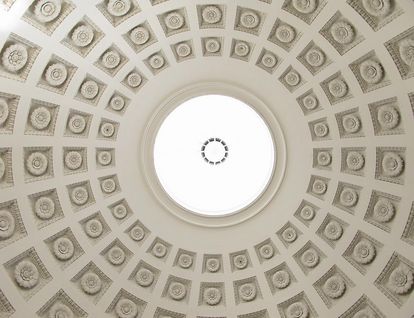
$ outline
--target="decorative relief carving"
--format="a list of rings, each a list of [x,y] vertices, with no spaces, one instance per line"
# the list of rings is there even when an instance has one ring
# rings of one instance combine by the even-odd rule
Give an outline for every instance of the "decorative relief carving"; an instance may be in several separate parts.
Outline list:
[[[403,233],[401,236],[401,239],[408,243],[412,245],[414,245],[414,202],[411,207],[410,213],[407,220]]]
[[[31,100],[31,106],[29,112],[25,130],[25,134],[36,135],[43,135],[52,136],[54,135],[57,118],[59,110],[59,105],[53,104],[38,100]]]
[[[102,39],[106,35],[94,24],[90,18],[85,16],[70,30],[69,34],[60,42],[81,56],[86,57],[91,51]]]
[[[2,55],[2,62],[3,66],[8,72],[12,73],[16,73],[22,69],[26,65],[29,58],[29,54],[26,46],[22,44],[18,43],[17,44],[13,44],[8,47],[4,51]]]
[[[292,66],[289,66],[282,74],[279,78],[279,81],[291,92],[293,92],[301,86],[307,82],[303,79],[303,78],[299,73],[299,72],[295,70]]]
[[[366,295],[362,295],[346,312],[339,317],[340,318],[385,318],[385,316],[375,305]]]
[[[47,284],[53,279],[44,265],[34,248],[31,248],[18,255],[4,264],[6,270],[18,289],[23,298],[28,301]]]
[[[82,276],[81,281],[81,287],[83,291],[87,294],[94,295],[99,292],[102,288],[102,282],[100,278],[97,274],[93,273],[86,273]]]
[[[141,10],[136,0],[104,0],[96,5],[96,6],[110,23],[115,27],[140,12]]]
[[[118,114],[123,115],[127,109],[131,101],[130,98],[127,97],[123,94],[117,91],[115,91],[113,95],[110,97],[106,110],[110,111],[110,112]]]
[[[155,311],[154,316],[154,318],[163,318],[167,317],[176,318],[183,318],[187,317],[183,314],[176,312],[175,312],[158,307]],[[150,0],[154,2],[157,1],[163,2],[161,1],[168,1],[166,0]]]
[[[157,52],[151,55],[146,59],[145,58],[144,62],[151,72],[155,75],[165,69],[169,66],[169,63],[162,50]]]
[[[22,18],[22,19],[48,35],[51,35],[60,25],[71,12],[75,9],[75,5],[71,1],[67,0],[39,0],[33,2]]]
[[[4,241],[12,237],[15,232],[16,228],[16,223],[15,218],[11,212],[7,209],[3,209],[1,210],[0,211],[0,238],[3,242]]]
[[[222,255],[218,254],[205,254],[203,257],[203,272],[214,273],[223,272],[223,260]]]
[[[77,110],[71,109],[69,112],[65,132],[65,136],[75,137],[80,138],[86,138],[88,137],[92,119],[92,114],[85,113]]]
[[[125,16],[131,9],[132,5],[132,4],[131,0],[109,0],[107,4],[107,10],[109,14],[115,17]]]
[[[217,4],[212,5],[208,4],[209,5],[197,5],[197,11],[199,22],[199,29],[218,28],[225,28],[226,12],[226,6],[222,5],[215,5]]]
[[[327,66],[332,63],[331,59],[327,55],[324,50],[313,41],[311,41],[302,51],[297,58],[309,71],[313,75],[315,75],[321,71]]]
[[[79,186],[72,189],[70,198],[71,198],[72,203],[78,206],[81,206],[87,203],[89,199],[89,192],[87,188],[83,186]]]
[[[396,36],[390,40],[385,43],[387,49],[394,61],[401,75],[402,79],[407,79],[414,76],[414,53],[413,55],[414,47],[414,27],[412,27],[407,30]]]
[[[310,202],[305,200],[302,200],[302,201],[297,209],[294,214],[296,218],[308,227],[309,227],[312,222],[317,214],[317,213],[319,209],[317,206]]]
[[[348,147],[341,149],[341,172],[360,176],[364,176],[365,167],[366,161],[366,147]]]
[[[29,195],[30,203],[35,217],[35,221],[38,229],[40,229],[61,219],[64,217],[63,212],[57,193],[56,189],[51,189]]]
[[[63,289],[60,289],[57,293],[44,304],[37,312],[37,316],[44,318],[66,317],[70,318],[74,317],[79,318],[84,318],[89,315],[72,299],[65,293]]]
[[[65,165],[69,170],[75,170],[82,166],[83,159],[82,156],[79,151],[69,151],[64,155],[64,159]]]
[[[305,116],[323,109],[318,97],[315,93],[313,89],[310,89],[296,99],[303,112]]]
[[[233,282],[234,291],[236,304],[250,302],[258,298],[262,298],[262,295],[259,287],[258,282],[256,277],[250,277],[248,278],[236,281]]]
[[[112,280],[96,266],[94,262],[89,262],[86,266],[81,269],[71,280],[71,282],[75,283],[77,288],[81,290],[87,298],[88,297],[96,305],[102,297],[112,284]]]
[[[156,258],[165,262],[168,257],[172,247],[172,245],[163,240],[162,239],[157,237],[152,243],[146,252],[151,254]]]
[[[224,283],[218,282],[202,282],[200,285],[199,299],[198,304],[201,305],[205,305],[213,307],[214,306],[221,306],[225,305],[225,292]]]
[[[344,294],[350,291],[355,285],[335,264],[319,279],[313,284],[318,293],[329,309],[338,302],[339,302],[342,297],[344,297]]]
[[[250,259],[248,250],[219,254],[203,254],[203,260],[196,261],[196,253],[179,248],[171,264],[187,278],[171,277],[160,276],[162,263],[156,268],[141,260],[129,278],[134,284],[151,291],[158,285],[165,286],[163,296],[173,305],[185,306],[191,296],[189,275],[201,265],[201,271],[208,276],[232,268],[239,286],[234,288],[236,302],[248,307],[261,305],[252,301],[262,297],[258,279],[237,280],[256,263]],[[67,185],[69,200],[74,212],[85,209],[80,225],[85,235],[75,238],[70,227],[50,237],[52,227],[43,228],[65,217],[58,196],[59,189],[38,190],[27,197],[32,211],[33,228],[45,231],[45,241],[58,264],[73,262],[81,249],[77,240],[82,238],[95,246],[112,230],[101,213],[85,210],[96,201],[88,180]],[[256,53],[252,35],[259,35],[266,16],[253,8],[240,8],[233,20],[235,27],[248,34],[225,44],[224,37],[202,32],[201,47],[204,56],[223,56],[224,50],[234,58],[252,62],[270,74],[274,73],[286,52],[261,47]],[[122,236],[137,248],[143,247],[154,256],[153,262],[164,261],[168,264],[169,253],[173,251],[172,245],[156,237],[151,244],[143,245],[151,232],[138,220],[127,221],[134,213],[124,198],[114,203],[107,203],[112,225],[118,226]],[[398,216],[405,200],[390,194],[373,191],[364,220],[394,235],[394,224],[407,221],[401,239],[413,245],[413,211],[405,221]],[[24,81],[40,49],[28,41],[11,33],[0,52],[0,73],[9,80]],[[346,238],[348,224],[334,215],[319,216],[319,207],[304,199],[293,215],[305,225],[333,247]],[[37,255],[27,254],[5,269],[24,299],[29,300],[50,277],[44,276],[44,268]],[[75,6],[68,0],[36,0],[29,7],[22,18],[50,36]],[[413,288],[413,265],[399,256],[394,264],[384,271],[384,281],[378,279],[377,285],[398,307],[408,301]],[[283,296],[296,280],[286,263],[275,266],[270,263],[281,256],[270,238],[254,246],[260,263],[269,262],[265,276],[272,292]],[[395,98],[368,104],[375,135],[405,134],[402,118],[406,112]],[[363,40],[360,26],[345,18],[338,12],[319,32],[343,55]],[[25,106],[25,134],[53,136],[61,106],[33,100]],[[64,96],[77,67],[53,54],[44,66],[37,67],[40,87]],[[103,104],[108,119],[100,117],[95,125],[100,142],[114,140],[122,118],[115,122],[117,116],[125,114],[131,101],[128,94],[112,90]],[[380,146],[377,150],[376,179],[403,184],[405,177],[406,149]],[[384,86],[390,76],[373,51],[352,63],[351,67],[364,93]],[[106,34],[84,16],[80,22],[68,27],[69,33],[62,42],[85,58]],[[388,23],[403,11],[395,1],[348,0],[349,4],[376,30]],[[381,243],[359,231],[344,254],[356,269],[364,274],[383,252]],[[313,148],[313,167],[323,170],[322,176],[312,175],[307,193],[323,200],[331,198],[328,187],[330,179],[326,177],[331,168],[337,168],[335,148]],[[0,249],[27,235],[16,201],[14,207],[0,202]],[[72,280],[79,292],[96,305],[107,288],[104,274],[90,262]],[[412,75],[412,29],[386,43],[404,80]],[[353,143],[341,151],[341,172],[362,176],[367,175],[372,164],[369,149],[364,147],[352,147]],[[185,7],[165,12],[173,7],[168,3],[153,8],[159,16],[161,26],[168,37],[191,29]],[[353,108],[335,114],[340,137],[363,137],[369,131],[364,118],[368,114]],[[135,52],[139,53],[158,42],[148,21],[132,22],[123,28],[124,38]],[[108,315],[115,317],[146,317],[146,303],[122,289],[107,310]],[[37,314],[43,318],[60,316],[81,318],[88,314],[60,290]],[[102,0],[97,6],[114,27],[141,11],[135,0]],[[331,52],[311,42],[293,54],[315,76],[330,63]],[[26,178],[44,178],[55,163],[52,157],[39,155],[43,149],[51,153],[51,147],[36,147],[24,160],[18,166],[22,167]],[[326,255],[310,241],[292,255],[299,266],[309,278],[324,268],[323,261]],[[269,38],[270,42],[290,53],[301,36],[299,25],[292,25],[277,19]],[[197,9],[199,29],[224,28],[227,8],[226,4],[198,4]],[[199,305],[214,314],[216,306],[226,306],[224,282],[202,282],[199,291]],[[118,238],[113,238],[100,248],[105,263],[119,272],[133,254]],[[101,69],[113,77],[123,67],[130,54],[113,45],[94,55]],[[65,137],[88,137],[93,114],[70,109],[63,123]],[[281,8],[310,24],[325,4],[325,0],[285,0]],[[316,311],[302,292],[278,304],[281,317],[317,317]],[[66,144],[60,162],[64,174],[87,171],[87,148]],[[346,296],[350,283],[336,270],[318,288],[332,306]],[[13,133],[18,96],[0,93],[0,135]],[[352,96],[348,83],[339,72],[321,84],[332,106]],[[199,46],[185,33],[169,43],[177,62],[195,57]],[[346,183],[340,182],[332,205],[354,211],[358,206],[361,187],[352,185],[352,189],[338,188]],[[77,91],[77,97],[87,103],[98,105],[103,83],[87,75]],[[305,116],[321,110],[327,101],[310,89],[296,98]],[[0,188],[13,185],[11,148],[0,148]],[[327,141],[336,135],[335,127],[323,117],[321,122],[317,117],[309,119],[314,140]],[[340,317],[384,317],[365,297]],[[121,83],[136,94],[148,80],[136,69],[120,74]],[[97,147],[95,155],[96,168],[115,168],[115,148]],[[302,70],[295,65],[284,72],[281,80],[291,93],[303,83]],[[286,246],[302,239],[300,230],[289,220],[276,234]],[[115,175],[95,176],[105,198],[120,191]],[[144,60],[154,75],[169,64],[161,50]],[[184,318],[184,314],[160,308],[150,308],[156,318]],[[269,318],[275,312],[263,310],[252,312],[248,308],[239,318]],[[4,315],[4,301],[0,290],[0,316]],[[267,4],[259,3],[260,10],[266,12]],[[154,6],[166,0],[150,0]],[[3,4],[9,5],[13,0],[4,0]],[[353,3],[363,7],[360,12]],[[5,195],[14,189],[4,189]],[[296,18],[287,16],[290,23]]]
[[[278,251],[276,247],[270,238],[256,245],[255,248],[258,257],[260,262],[262,263],[271,259],[277,254],[278,254]]]
[[[87,75],[81,84],[75,97],[76,99],[81,101],[96,106],[99,102],[99,101],[107,86],[107,85],[95,78],[90,75]]]
[[[150,232],[147,227],[142,224],[139,220],[136,220],[131,226],[126,229],[125,233],[127,233],[131,240],[137,244],[142,245],[148,236],[149,236]]]
[[[314,120],[308,123],[312,140],[317,141],[323,140],[327,140],[331,139],[331,136],[328,122],[326,117],[320,119]]]
[[[111,175],[109,176],[105,176],[98,179],[100,184],[101,190],[104,196],[104,197],[108,197],[120,192],[121,192],[121,189],[119,184],[118,177],[115,175]],[[124,212],[120,212],[121,215],[125,214]],[[117,207],[116,209],[117,211],[121,208]]]
[[[46,81],[49,85],[54,87],[62,85],[67,79],[68,78],[68,74],[67,69],[65,65],[61,63],[56,63],[49,66],[48,67],[45,72],[44,75]]]
[[[85,224],[85,231],[88,237],[92,238],[96,238],[100,237],[103,233],[103,225],[101,220],[93,218],[95,219],[93,219],[88,220]]]
[[[319,32],[338,52],[342,56],[357,45],[364,40],[364,38],[357,28],[346,18],[342,14],[341,12],[337,11],[332,17],[322,28]]]
[[[51,253],[55,258],[58,262],[62,270],[69,266],[84,254],[84,251],[78,242],[75,236],[70,228],[67,228],[51,236],[44,241],[48,247]]]
[[[399,184],[404,184],[405,158],[405,148],[389,147],[377,147],[376,154],[376,163],[375,178],[379,180]]]
[[[376,253],[376,250],[374,245],[370,242],[366,240],[361,240],[360,242],[355,245],[353,252],[353,257],[356,262],[360,264],[368,264],[372,262],[375,257]]]
[[[134,214],[131,208],[125,199],[122,199],[115,202],[108,206],[108,208],[113,216],[115,218],[116,222],[120,224],[124,222],[130,217]],[[115,183],[115,189],[119,189],[119,185],[117,180],[116,180],[114,176],[107,178],[102,179],[102,181],[107,180],[111,180],[113,181],[109,181],[108,188],[110,190],[112,190]],[[111,191],[109,193],[105,195],[111,195]],[[102,190],[104,194],[106,193]],[[114,190],[113,192],[118,190]]]
[[[187,40],[189,41],[184,41],[176,43],[171,45],[171,48],[175,57],[178,63],[179,62],[185,61],[187,60],[195,57],[194,52],[193,44],[192,40]]]
[[[98,168],[107,168],[114,167],[115,165],[115,150],[112,148],[96,148],[96,164]]]
[[[121,289],[116,295],[111,303],[105,312],[111,314],[115,318],[142,318],[147,305],[147,303],[130,293],[123,289]]]
[[[282,6],[284,10],[292,14],[305,22],[310,25],[323,9],[327,2],[328,1],[322,0],[305,0],[307,1],[299,0],[285,0]]]
[[[302,292],[292,297],[277,305],[279,313],[282,318],[314,318],[319,317],[317,313],[304,292]]]
[[[264,70],[270,74],[273,74],[276,69],[282,61],[281,60],[276,54],[271,51],[264,48],[263,48],[260,54],[256,63],[256,65]]]
[[[277,18],[268,37],[268,40],[289,52],[294,46],[303,34],[293,26]]]
[[[12,148],[0,148],[0,189],[10,187],[14,185],[13,173],[12,166]]]
[[[54,176],[53,165],[52,148],[48,147],[25,147],[24,150],[25,182],[31,182],[51,178]]]
[[[155,287],[159,278],[161,271],[156,268],[145,262],[141,260],[130,275],[128,279],[132,281],[141,287],[152,291]]]
[[[4,318],[8,318],[13,315],[16,311],[15,309],[4,294],[2,290],[0,288],[0,313]]]
[[[333,162],[332,155],[332,148],[314,148],[313,151],[313,167],[316,168],[324,170],[331,170],[332,168],[332,160]]]
[[[222,37],[205,37],[201,39],[202,42],[202,46],[203,56],[221,56],[223,51],[223,41],[224,41]]]
[[[9,94],[0,92],[0,134],[9,134],[13,133],[14,129],[14,124],[17,108],[20,98],[19,96]]]
[[[285,289],[289,287],[293,283],[297,281],[295,277],[285,262],[284,262],[265,272],[266,279],[273,294]]]
[[[18,205],[16,200],[9,200],[11,201],[1,202],[0,205],[0,249],[28,235],[22,219]]]
[[[383,270],[374,283],[380,291],[398,307],[402,307],[409,297],[413,289],[414,283],[414,264],[410,261],[398,253],[394,252],[390,259]]]
[[[324,177],[316,176],[312,175],[308,186],[307,193],[308,193],[322,200],[323,200],[325,195],[328,190],[328,185],[330,180]]]
[[[362,189],[362,187],[355,185],[343,182],[339,182],[338,185],[333,202],[333,205],[354,215],[360,197],[360,193]]]
[[[129,88],[132,92],[137,93],[146,83],[148,81],[145,76],[141,74],[142,73],[135,68],[133,70],[128,73],[122,82],[122,84]]]
[[[338,242],[344,234],[345,231],[349,225],[349,224],[337,217],[329,213],[328,213],[316,232],[318,236],[319,236],[328,244],[333,248],[335,248]]]
[[[229,255],[232,272],[233,271],[243,270],[253,265],[251,263],[250,257],[247,250],[241,250],[243,251],[234,252]]]
[[[383,65],[377,56],[374,50],[372,50],[360,58],[353,62],[349,66],[354,74],[363,92],[366,93],[383,87],[391,84],[387,73]]]
[[[385,135],[404,134],[404,128],[403,126],[399,104],[397,97],[391,98],[372,103],[368,105],[370,112],[375,134],[380,136]]]
[[[100,58],[93,64],[103,71],[109,75],[113,77],[116,75],[129,60],[115,44],[112,44],[108,49],[104,51]]]
[[[354,237],[350,244],[346,250],[343,254],[344,258],[349,262],[360,272],[365,275],[370,268],[372,268],[371,264],[375,261],[375,259],[381,250],[383,246],[383,244],[374,239],[364,232],[358,231]]]
[[[124,34],[123,37],[136,53],[137,53],[157,42],[157,39],[148,21],[144,21],[144,22],[134,27]]]
[[[63,59],[53,54],[46,66],[38,83],[38,87],[40,87],[59,94],[63,95],[65,94],[70,83],[78,68],[74,65]]]
[[[259,35],[261,31],[264,21],[266,17],[266,14],[253,9],[238,6],[237,8],[234,29],[236,30],[248,33],[255,35]]]
[[[170,275],[167,280],[166,284],[163,291],[162,296],[168,298],[173,301],[188,303],[191,289],[191,281],[186,279]]]
[[[398,212],[400,202],[401,198],[393,195],[377,191],[372,191],[372,192],[367,211],[364,217],[364,220],[370,223],[387,232],[391,232],[395,217]]]
[[[27,78],[34,63],[41,49],[33,43],[13,33],[12,32],[5,42],[3,47],[0,51],[0,76],[19,81],[24,82]]]
[[[120,125],[119,122],[115,122],[115,121],[104,118],[102,118],[101,121],[97,137],[100,139],[103,139],[116,141],[119,128]]]
[[[87,171],[87,149],[83,147],[63,147],[64,173],[66,174],[70,174],[83,172]]]
[[[84,230],[85,234],[91,242],[92,244],[96,244],[98,242],[108,234],[111,230],[100,212],[96,212],[85,218],[79,222]]]
[[[346,285],[344,281],[341,276],[337,275],[333,275],[325,281],[324,285],[323,285],[322,289],[326,295],[330,298],[335,299],[339,298],[345,293]]]
[[[383,27],[395,19],[399,16],[404,12],[398,4],[398,1],[394,0],[381,0],[377,1],[373,0],[348,0],[349,5],[353,7],[359,14],[370,26],[374,31],[379,31]]]
[[[72,206],[75,212],[85,208],[95,203],[95,200],[89,181],[82,181],[77,183],[71,184],[66,186]]]
[[[177,266],[183,269],[194,269],[194,266],[196,254],[193,252],[187,251],[180,249],[177,254],[176,258],[174,262],[175,266]]]
[[[306,275],[321,263],[326,256],[315,244],[310,241],[308,241],[303,247],[296,252],[293,256],[299,266]]]
[[[337,72],[325,80],[320,84],[328,99],[332,106],[333,105],[345,101],[353,97],[353,96],[346,81],[341,72]]]
[[[280,240],[281,240],[285,247],[289,247],[292,244],[302,235],[302,232],[294,225],[290,222],[287,222],[281,229],[276,232]]]
[[[112,242],[105,248],[100,252],[100,255],[103,256],[108,263],[113,266],[116,271],[121,272],[130,260],[134,254],[118,239],[116,239]]]
[[[241,40],[233,39],[232,43],[231,52],[231,57],[247,62],[249,61],[252,54],[252,52],[255,46],[253,43],[248,42]]]
[[[189,31],[190,27],[188,23],[187,13],[185,8],[182,8],[166,12],[158,16],[159,21],[164,32],[167,37],[183,32]]]

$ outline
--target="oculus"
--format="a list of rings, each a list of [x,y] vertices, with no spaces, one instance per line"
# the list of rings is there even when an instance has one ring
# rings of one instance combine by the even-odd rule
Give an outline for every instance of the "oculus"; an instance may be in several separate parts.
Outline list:
[[[275,162],[275,149],[272,136],[267,125],[259,114],[251,107],[240,100],[231,97],[220,95],[204,95],[187,100],[172,111],[161,124],[156,137],[153,155],[156,174],[162,186],[171,199],[189,211],[206,216],[223,216],[243,209],[256,200],[266,188],[271,178]]]

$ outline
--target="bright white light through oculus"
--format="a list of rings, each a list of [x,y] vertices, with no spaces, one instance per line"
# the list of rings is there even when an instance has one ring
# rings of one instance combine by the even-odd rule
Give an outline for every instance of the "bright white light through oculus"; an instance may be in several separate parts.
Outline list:
[[[219,95],[205,95],[190,99],[177,107],[163,122],[156,137],[154,148],[154,162],[157,175],[163,188],[173,200],[186,209],[196,213],[208,216],[223,216],[240,210],[250,205],[261,195],[270,181],[275,163],[275,150],[273,140],[268,127],[260,115],[244,102],[231,97]]]

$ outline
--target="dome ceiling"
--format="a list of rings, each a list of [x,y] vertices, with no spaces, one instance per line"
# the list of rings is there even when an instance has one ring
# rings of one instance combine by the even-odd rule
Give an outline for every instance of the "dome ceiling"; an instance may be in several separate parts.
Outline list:
[[[1,0],[0,8],[0,317],[94,317],[307,318],[326,317],[357,318],[410,317],[414,312],[414,172],[413,168],[414,48],[414,3],[409,0],[214,0],[34,0]],[[196,215],[179,206],[164,192],[155,173],[153,151],[155,136],[162,122],[172,109],[193,96],[216,94],[238,98],[255,109],[270,128],[275,148],[275,168],[267,188],[254,203],[235,214],[212,218]],[[231,144],[226,139],[229,157],[221,166],[231,162]],[[243,173],[237,182],[245,182]]]

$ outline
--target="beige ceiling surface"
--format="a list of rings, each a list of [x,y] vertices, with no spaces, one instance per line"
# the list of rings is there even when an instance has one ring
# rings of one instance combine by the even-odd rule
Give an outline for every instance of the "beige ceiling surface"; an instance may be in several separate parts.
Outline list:
[[[409,0],[240,0],[236,1],[176,0],[1,0],[0,8],[0,317],[120,317],[197,317],[302,318],[329,317],[354,318],[411,317],[414,313],[414,172],[413,168],[414,46],[414,3]],[[274,176],[269,188],[254,205],[228,218],[201,218],[181,209],[162,192],[152,171],[151,146],[160,113],[182,98],[209,93],[231,95],[247,102],[263,116],[273,133],[278,156]]]

